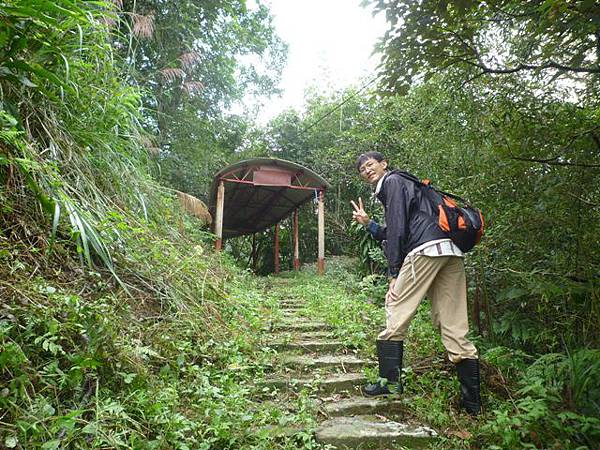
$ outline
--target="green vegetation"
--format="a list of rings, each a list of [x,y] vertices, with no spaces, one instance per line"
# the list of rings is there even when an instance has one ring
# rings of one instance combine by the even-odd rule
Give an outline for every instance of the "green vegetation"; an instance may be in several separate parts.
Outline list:
[[[356,154],[373,148],[384,152],[393,163],[469,199],[483,210],[489,223],[485,240],[467,260],[474,336],[483,359],[485,413],[476,420],[456,412],[458,385],[430,322],[426,301],[413,323],[407,349],[405,405],[414,419],[431,424],[443,433],[435,448],[597,448],[600,437],[600,159],[600,104],[598,100],[598,1],[490,1],[364,2],[387,15],[391,29],[381,42],[381,82],[376,90],[311,91],[304,111],[287,111],[260,128],[249,117],[229,115],[227,108],[246,93],[271,96],[285,59],[285,45],[275,33],[268,8],[261,1],[155,1],[8,0],[0,6],[0,448],[319,448],[312,435],[318,415],[311,388],[284,400],[261,384],[279,370],[275,353],[266,347],[267,325],[279,317],[277,302],[287,295],[305,299],[309,313],[332,324],[339,339],[363,356],[371,356],[375,335],[383,321],[384,265],[381,249],[350,221],[349,200],[371,195],[352,169]],[[276,156],[304,164],[325,176],[333,186],[327,194],[327,250],[335,257],[323,279],[310,268],[290,278],[284,290],[250,272],[269,273],[272,265],[272,231],[258,235],[259,263],[247,271],[249,236],[228,242],[226,255],[212,253],[212,235],[176,202],[175,189],[205,198],[212,174],[224,164],[255,156]],[[316,251],[314,210],[301,210],[301,255],[308,263]],[[300,425],[303,431],[279,438],[268,426]],[[289,223],[281,224],[282,253],[290,255]],[[377,216],[382,212],[371,202],[368,209]]]
[[[486,238],[469,259],[472,295],[478,299],[476,325],[481,333],[496,341],[532,350],[553,351],[598,345],[598,278],[600,257],[598,192],[600,169],[589,165],[598,151],[594,138],[597,108],[585,108],[557,99],[555,95],[536,95],[537,84],[525,85],[508,80],[479,82],[463,89],[450,77],[439,77],[401,97],[393,97],[375,104],[367,98],[355,97],[344,106],[345,125],[340,129],[339,118],[326,118],[307,133],[295,136],[306,147],[305,162],[314,167],[325,167],[334,186],[344,186],[328,193],[328,242],[332,251],[360,254],[365,261],[366,275],[381,269],[382,261],[373,241],[368,240],[361,229],[350,231],[359,245],[350,245],[347,236],[351,227],[347,204],[356,197],[371,198],[366,188],[360,185],[352,167],[355,156],[366,148],[375,148],[386,153],[394,166],[407,169],[421,178],[429,178],[439,187],[467,198],[484,211],[488,224]],[[338,99],[314,98],[315,107],[299,125],[300,129],[312,124],[321,111],[335,106]],[[542,164],[534,159],[547,159],[565,145],[569,147],[566,164]],[[378,205],[370,201],[369,209],[378,215]],[[314,242],[308,229],[305,241]],[[312,144],[310,138],[319,139],[319,144]]]
[[[441,71],[450,71],[469,81],[486,75],[505,75],[530,73],[554,81],[559,78],[580,78],[592,82],[588,87],[593,89],[600,71],[598,64],[598,25],[600,14],[597,0],[574,1],[566,0],[532,0],[525,2],[514,0],[492,0],[484,3],[473,0],[436,0],[423,2],[401,1],[363,0],[363,4],[372,7],[374,12],[385,12],[390,28],[378,45],[385,56],[380,70],[386,89],[391,91],[406,90],[415,80],[427,80]],[[546,88],[553,89],[552,83]]]
[[[143,90],[127,84],[126,57],[119,56],[130,36],[118,32],[117,22],[138,16],[109,3],[67,1],[14,1],[0,6],[4,26],[1,31],[1,121],[0,174],[1,186],[0,285],[1,292],[0,361],[0,446],[11,448],[227,448],[238,447],[273,448],[266,433],[250,433],[251,427],[278,421],[303,421],[307,419],[263,406],[251,395],[250,380],[260,379],[270,357],[258,344],[264,319],[270,303],[245,288],[254,281],[235,273],[231,263],[208,252],[209,234],[199,230],[200,224],[182,213],[171,190],[153,180],[152,141],[142,123],[148,118],[142,112]],[[296,448],[282,441],[280,447]]]
[[[600,391],[599,358],[598,350],[583,350],[567,355],[552,353],[537,358],[524,352],[478,340],[483,362],[483,396],[486,400],[486,412],[476,420],[457,412],[459,389],[453,367],[444,357],[444,348],[438,334],[431,324],[428,302],[423,302],[411,326],[405,352],[406,360],[404,373],[405,391],[402,398],[412,418],[431,425],[442,431],[443,437],[435,444],[435,448],[552,448],[594,448],[600,439],[600,419],[597,415],[598,395]],[[321,317],[334,327],[336,335],[364,356],[372,356],[375,339],[384,318],[383,310],[373,304],[370,290],[365,288],[355,270],[355,261],[335,258],[330,264],[327,278],[316,277],[314,272],[306,271],[295,277],[287,287],[287,294],[306,301],[310,317]],[[570,403],[562,402],[565,395],[570,399]]]

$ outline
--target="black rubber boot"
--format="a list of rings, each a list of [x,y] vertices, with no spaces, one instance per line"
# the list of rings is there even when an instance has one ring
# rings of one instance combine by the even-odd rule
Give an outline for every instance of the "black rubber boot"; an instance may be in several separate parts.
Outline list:
[[[403,341],[376,340],[379,366],[379,378],[388,380],[386,384],[378,383],[370,384],[363,386],[362,390],[365,395],[372,396],[395,394],[399,394],[403,392],[403,388],[400,377],[402,367],[403,349]]]
[[[457,373],[461,388],[461,395],[460,406],[466,410],[470,415],[478,415],[481,409],[480,388],[480,379],[479,360],[475,359],[465,359],[456,364]]]

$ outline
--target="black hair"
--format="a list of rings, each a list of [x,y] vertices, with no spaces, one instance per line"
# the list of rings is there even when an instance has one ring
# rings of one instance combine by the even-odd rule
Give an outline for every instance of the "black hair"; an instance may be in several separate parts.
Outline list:
[[[383,161],[387,158],[381,153],[377,151],[369,151],[358,156],[356,163],[356,169],[360,171],[360,168],[364,163],[366,161],[369,159],[374,159],[379,162]]]

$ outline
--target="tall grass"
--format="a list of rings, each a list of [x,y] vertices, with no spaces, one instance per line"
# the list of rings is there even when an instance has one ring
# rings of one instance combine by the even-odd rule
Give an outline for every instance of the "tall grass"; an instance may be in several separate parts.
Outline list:
[[[251,399],[249,385],[261,374],[268,355],[250,344],[260,336],[259,301],[247,290],[249,282],[232,289],[231,269],[223,268],[221,259],[209,254],[201,242],[210,238],[193,219],[181,219],[175,194],[159,186],[150,176],[151,161],[142,143],[151,141],[141,128],[140,91],[125,82],[125,64],[112,49],[127,39],[112,32],[118,2],[62,0],[11,0],[0,3],[0,308],[0,448],[238,448],[238,441],[256,439],[246,433],[251,425],[262,425],[271,413],[262,411]],[[243,373],[227,370],[228,366],[242,363],[252,367]]]
[[[139,143],[144,133],[139,123],[141,105],[139,91],[123,83],[123,71],[112,50],[119,37],[112,34],[110,24],[117,18],[114,3],[61,0],[50,2],[41,0],[25,1],[14,0],[0,4],[0,13],[4,25],[0,33],[0,75],[1,153],[0,168],[6,181],[6,188],[20,213],[34,214],[41,223],[50,222],[50,245],[55,239],[57,233],[68,234],[76,244],[82,260],[91,268],[97,262],[117,277],[110,248],[119,233],[100,233],[98,225],[108,212],[126,208],[143,211],[146,218],[152,201],[160,197],[153,192],[159,189],[147,174],[146,151]],[[39,207],[36,212],[19,201],[32,196],[38,200]]]

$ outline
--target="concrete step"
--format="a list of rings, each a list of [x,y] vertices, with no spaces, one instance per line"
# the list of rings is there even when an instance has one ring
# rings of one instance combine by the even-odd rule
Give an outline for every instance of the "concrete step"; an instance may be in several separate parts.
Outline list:
[[[281,309],[281,314],[284,318],[287,317],[302,317],[305,310],[303,309]]]
[[[321,379],[307,376],[303,377],[291,376],[271,379],[266,384],[266,386],[281,389],[286,389],[296,391],[309,386],[316,386],[320,392],[329,394],[350,391],[356,391],[358,387],[366,382],[366,378],[361,373],[342,373],[340,374],[331,374],[326,377]]]
[[[285,315],[291,315],[293,314],[298,315],[302,314],[300,313],[306,309],[302,308],[294,308],[282,307],[281,309],[280,307],[280,312]]]
[[[368,415],[383,414],[396,417],[401,414],[404,403],[391,396],[387,398],[378,397],[380,398],[355,397],[323,403],[322,407],[323,411],[330,417],[334,417],[358,415]],[[367,381],[363,378],[360,384]]]
[[[307,320],[307,317],[302,314],[298,311],[288,311],[284,310],[281,312],[281,316],[284,321],[287,320],[291,320],[298,319]]]
[[[331,331],[305,331],[307,332],[295,333],[292,335],[294,339],[304,340],[321,339],[327,338],[336,340],[337,337],[333,336]]]
[[[306,303],[304,301],[292,298],[284,298],[279,301],[279,305],[284,306],[304,306]]]
[[[273,327],[277,330],[286,331],[323,331],[329,329],[328,325],[322,322],[300,320],[288,321],[281,321]]]
[[[268,346],[280,350],[286,350],[301,351],[306,353],[317,352],[332,352],[343,348],[343,343],[340,341],[332,340],[310,339],[295,339],[290,341],[276,341],[268,343]]]
[[[280,309],[284,311],[299,311],[305,309],[305,306],[301,304],[295,303],[287,303],[285,304],[280,304]]]
[[[403,446],[409,448],[423,448],[429,445],[437,435],[436,431],[428,427],[392,421],[379,416],[362,415],[351,417],[337,417],[327,420],[320,425],[316,432],[316,438],[318,442],[331,445],[341,449],[369,448],[376,449],[388,449]]]
[[[311,340],[328,339],[335,340],[337,339],[330,330],[308,331],[281,331],[277,330],[270,335],[273,341],[279,341],[302,340]]]
[[[338,368],[344,371],[355,369],[359,369],[369,362],[360,359],[353,355],[322,355],[318,356],[298,355],[282,355],[281,362],[288,367],[299,368],[303,370],[311,370],[317,368]]]
[[[327,340],[338,341],[338,338],[333,335],[331,331],[326,330],[316,331],[286,331],[276,330],[271,333],[269,339],[265,344],[270,345],[273,343],[288,343],[300,341],[316,341]]]

